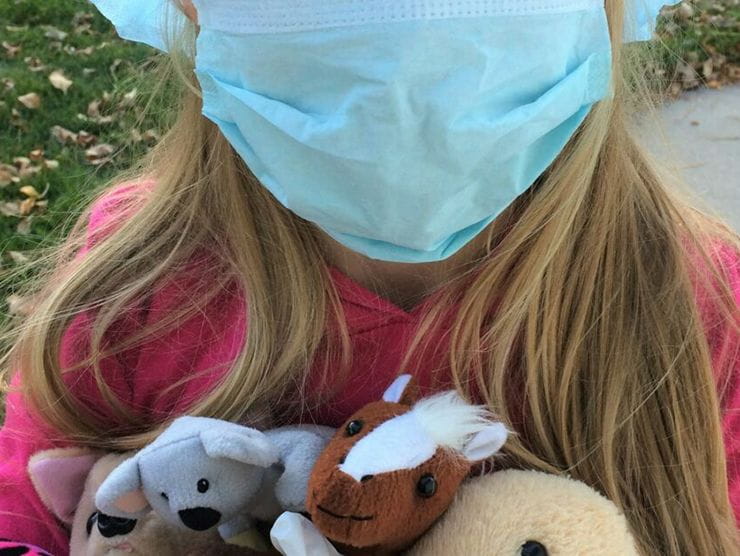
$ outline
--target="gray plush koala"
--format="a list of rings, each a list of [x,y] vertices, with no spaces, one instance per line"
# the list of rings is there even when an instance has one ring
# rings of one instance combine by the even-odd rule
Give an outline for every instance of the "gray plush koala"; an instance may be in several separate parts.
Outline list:
[[[217,526],[222,538],[229,539],[252,529],[255,520],[273,521],[283,510],[304,511],[308,480],[315,461],[335,431],[327,427],[309,426],[284,427],[263,432],[247,427],[215,419],[196,417],[180,417],[153,442],[115,469],[100,487],[96,496],[96,506],[107,515],[134,519],[151,508],[168,522],[196,531],[204,531]]]

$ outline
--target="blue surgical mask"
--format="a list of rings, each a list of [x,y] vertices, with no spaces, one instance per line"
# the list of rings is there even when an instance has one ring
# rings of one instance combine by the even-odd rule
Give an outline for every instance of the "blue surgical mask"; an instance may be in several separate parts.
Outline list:
[[[611,48],[603,0],[203,0],[196,0],[200,29],[196,47],[196,73],[204,94],[203,111],[218,127],[263,185],[289,210],[314,223],[345,246],[374,259],[401,262],[427,262],[445,259],[461,249],[535,182],[559,154],[597,101],[610,94]],[[136,6],[146,0],[135,0],[123,11],[118,0],[97,0],[98,6],[118,24],[123,36],[160,46],[164,43],[149,36],[167,17],[148,8],[147,25],[136,27]]]

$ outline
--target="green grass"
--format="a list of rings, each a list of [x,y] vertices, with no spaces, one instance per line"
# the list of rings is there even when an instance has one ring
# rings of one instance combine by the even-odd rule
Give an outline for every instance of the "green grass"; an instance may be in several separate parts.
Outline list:
[[[659,59],[659,67],[663,68],[663,84],[674,97],[682,91],[706,85],[713,88],[740,81],[740,0],[694,0],[675,7],[663,9],[663,16],[659,22],[657,32],[659,39],[655,52]]]
[[[143,99],[153,82],[142,77],[152,70],[151,49],[119,40],[105,19],[86,0],[0,0],[0,43],[6,44],[0,50],[0,164],[12,164],[15,157],[28,157],[34,150],[43,150],[45,158],[59,162],[58,169],[47,169],[0,188],[0,203],[15,203],[28,197],[20,189],[31,184],[39,193],[47,191],[48,208],[34,209],[18,234],[18,227],[22,219],[16,216],[0,215],[0,256],[4,265],[9,264],[8,251],[27,251],[56,242],[65,233],[84,202],[99,186],[146,149],[146,142],[134,143],[130,137],[134,126],[142,132],[158,126],[154,118],[145,118],[139,125],[142,101],[127,109],[118,108],[125,95],[138,88],[137,99]],[[61,126],[76,133],[83,130],[98,137],[97,144],[110,144],[118,149],[110,162],[101,166],[93,166],[86,160],[85,147],[75,144],[63,145],[50,134],[53,126]],[[89,102],[104,99],[101,114],[114,116],[110,123],[102,123],[86,118]],[[48,77],[54,70],[61,70],[73,83],[66,93],[53,87]],[[25,107],[17,97],[36,92],[41,98],[41,106],[35,110]],[[48,36],[56,33],[55,28],[68,35],[61,41]],[[35,73],[29,69],[36,62],[46,68]],[[17,47],[21,49],[13,55],[9,53]]]

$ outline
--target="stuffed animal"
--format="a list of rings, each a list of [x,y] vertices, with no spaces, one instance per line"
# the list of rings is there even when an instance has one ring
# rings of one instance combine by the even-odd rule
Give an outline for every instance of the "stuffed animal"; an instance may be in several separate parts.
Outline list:
[[[181,417],[173,422],[156,440],[117,467],[103,483],[96,496],[97,505],[105,514],[122,518],[137,518],[152,509],[168,523],[196,531],[204,531],[217,527],[223,539],[230,540],[253,531],[257,521],[272,521],[284,510],[304,511],[308,478],[315,461],[335,430],[326,427],[308,426],[287,427],[261,432],[251,428],[215,419],[196,417]]]
[[[95,495],[100,485],[114,468],[129,456],[112,454],[104,455],[91,451],[76,449],[57,449],[38,453],[32,457],[29,463],[29,474],[40,497],[52,513],[71,528],[70,556],[112,556],[120,554],[170,556],[200,556],[204,554],[223,556],[247,556],[255,553],[242,548],[225,544],[216,531],[202,533],[191,531],[183,531],[165,522],[153,512],[147,512],[137,520],[119,519],[101,513],[95,506]],[[45,554],[41,551],[26,550],[15,545],[5,553],[0,550],[0,554]]]
[[[465,481],[451,507],[432,529],[409,551],[408,556],[482,555],[491,556],[562,556],[582,555],[617,556],[638,556],[638,550],[625,518],[613,503],[583,483],[567,478],[532,471],[506,470]],[[320,556],[319,552],[313,552],[311,556]]]
[[[467,480],[463,483],[450,507],[437,523],[405,554],[411,556],[483,555],[488,556],[565,556],[582,555],[617,556],[638,556],[636,545],[625,518],[614,504],[588,486],[575,480],[534,471],[507,470]],[[341,556],[312,523],[302,516],[286,512],[278,519],[272,531],[275,544],[285,556]]]
[[[312,523],[297,514],[282,515],[272,530],[273,544],[286,555],[293,556],[292,544],[296,534],[302,539],[312,539],[312,548],[299,547],[294,554],[336,554],[326,542],[326,552],[318,552],[314,541],[321,536],[310,531],[314,527],[346,554],[391,554],[409,547],[439,518],[451,503],[460,484],[470,473],[474,465],[493,456],[504,444],[508,434],[504,425],[493,421],[485,408],[467,403],[456,392],[447,392],[417,401],[417,389],[412,378],[404,374],[387,389],[382,401],[371,403],[353,415],[337,433],[316,462],[309,484],[307,507]]]

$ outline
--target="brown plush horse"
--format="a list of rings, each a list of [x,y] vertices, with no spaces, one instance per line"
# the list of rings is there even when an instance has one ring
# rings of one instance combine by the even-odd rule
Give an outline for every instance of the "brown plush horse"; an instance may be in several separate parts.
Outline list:
[[[494,455],[506,442],[507,430],[501,423],[493,422],[485,408],[467,403],[454,391],[416,401],[417,389],[410,376],[404,375],[396,380],[386,392],[382,401],[369,404],[355,414],[340,428],[316,463],[309,484],[307,508],[315,527],[345,554],[373,554],[394,553],[410,546],[441,516],[451,503],[460,484],[469,474],[473,465]]]

